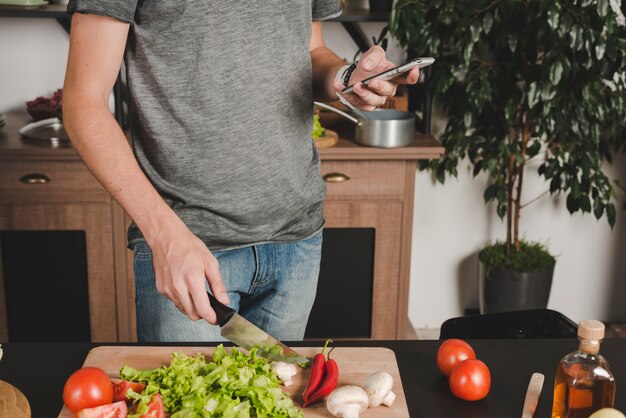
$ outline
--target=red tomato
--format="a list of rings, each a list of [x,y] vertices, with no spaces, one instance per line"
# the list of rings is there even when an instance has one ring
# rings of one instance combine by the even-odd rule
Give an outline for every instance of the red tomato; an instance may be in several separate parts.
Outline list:
[[[474,351],[470,345],[464,341],[459,339],[448,339],[442,343],[437,352],[437,365],[439,369],[444,376],[449,377],[453,369],[462,362],[468,359],[477,359]]]
[[[85,367],[78,370],[71,375],[66,382],[63,391],[63,402],[70,411],[75,413],[80,410],[87,408],[91,408],[112,403],[113,399],[113,387],[110,379],[102,369],[94,367]]]
[[[113,398],[113,402],[122,401],[128,400],[126,396],[129,389],[132,389],[135,393],[140,393],[144,390],[146,385],[142,383],[137,382],[133,382],[122,380],[113,382],[113,387],[114,393]]]
[[[90,408],[80,410],[76,415],[76,418],[125,418],[127,415],[127,406],[124,401],[120,401],[112,404],[101,405],[101,406]]]
[[[153,396],[149,404],[148,405],[148,409],[147,413],[143,414],[140,418],[164,418],[165,415],[163,402],[160,394],[156,393]]]
[[[471,359],[463,362],[453,369],[449,379],[449,385],[450,389],[455,396],[461,399],[471,401],[476,401],[484,398],[489,393],[491,381],[491,376],[488,368],[481,360]]]

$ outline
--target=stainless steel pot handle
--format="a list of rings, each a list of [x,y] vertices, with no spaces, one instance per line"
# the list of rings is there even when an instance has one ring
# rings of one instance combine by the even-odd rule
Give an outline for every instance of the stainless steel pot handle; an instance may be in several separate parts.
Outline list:
[[[358,119],[352,116],[345,112],[327,104],[319,102],[314,102],[315,105],[343,116],[348,119],[354,123],[358,125],[360,125],[360,123]]]

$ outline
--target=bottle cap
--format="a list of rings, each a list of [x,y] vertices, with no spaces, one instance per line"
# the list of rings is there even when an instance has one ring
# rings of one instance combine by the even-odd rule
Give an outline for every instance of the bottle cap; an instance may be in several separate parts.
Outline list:
[[[584,320],[579,322],[578,331],[577,333],[580,338],[588,340],[594,340],[599,341],[603,339],[605,332],[605,327],[603,323],[599,321],[595,320]]]

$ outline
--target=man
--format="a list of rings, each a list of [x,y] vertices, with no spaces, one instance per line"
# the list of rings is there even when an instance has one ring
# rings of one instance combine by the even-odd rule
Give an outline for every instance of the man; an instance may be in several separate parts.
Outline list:
[[[183,0],[71,0],[67,10],[73,14],[67,72],[64,89],[64,124],[72,142],[91,171],[134,220],[129,230],[129,245],[134,251],[138,340],[143,341],[219,340],[219,335],[216,318],[206,293],[207,285],[218,300],[229,305],[278,339],[301,340],[315,296],[321,250],[322,210],[325,188],[319,172],[319,157],[311,137],[313,100],[332,100],[343,87],[394,66],[378,46],[366,52],[356,67],[349,67],[325,46],[319,21],[337,16],[341,12],[336,0],[266,1],[228,1],[214,2]],[[124,57],[126,64],[132,119],[133,151],[108,109],[108,97]],[[419,73],[415,69],[402,80],[373,82],[366,88],[360,83],[348,99],[364,110],[372,110],[394,94],[397,82],[416,83]]]

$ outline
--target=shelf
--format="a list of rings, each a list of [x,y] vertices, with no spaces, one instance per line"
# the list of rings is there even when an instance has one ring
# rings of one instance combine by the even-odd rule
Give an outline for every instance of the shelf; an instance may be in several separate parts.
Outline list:
[[[341,15],[337,17],[330,20],[330,21],[347,22],[387,22],[389,19],[389,12],[372,12],[368,9],[346,8]]]
[[[444,153],[444,147],[431,135],[420,132],[416,132],[414,142],[406,147],[392,148],[382,148],[362,146],[354,142],[355,125],[342,117],[336,114],[324,111],[320,113],[320,119],[323,126],[329,129],[336,131],[339,135],[339,141],[335,146],[319,149],[320,158],[323,160],[404,160],[437,159]]]
[[[39,7],[29,7],[7,6],[4,5],[0,6],[0,17],[10,17],[33,18],[45,18],[68,19],[70,18],[66,11],[67,5],[53,4]]]
[[[50,18],[55,19],[64,30],[69,33],[70,29],[71,15],[66,13],[67,6],[59,4],[50,4],[45,6],[31,7],[24,7],[0,5],[0,17],[17,18]]]
[[[27,157],[32,160],[81,160],[75,149],[69,145],[57,147],[47,143],[28,140],[21,137],[19,130],[24,126],[34,121],[26,111],[13,111],[5,113],[7,117],[7,122],[5,126],[0,129],[0,160],[12,160]]]

